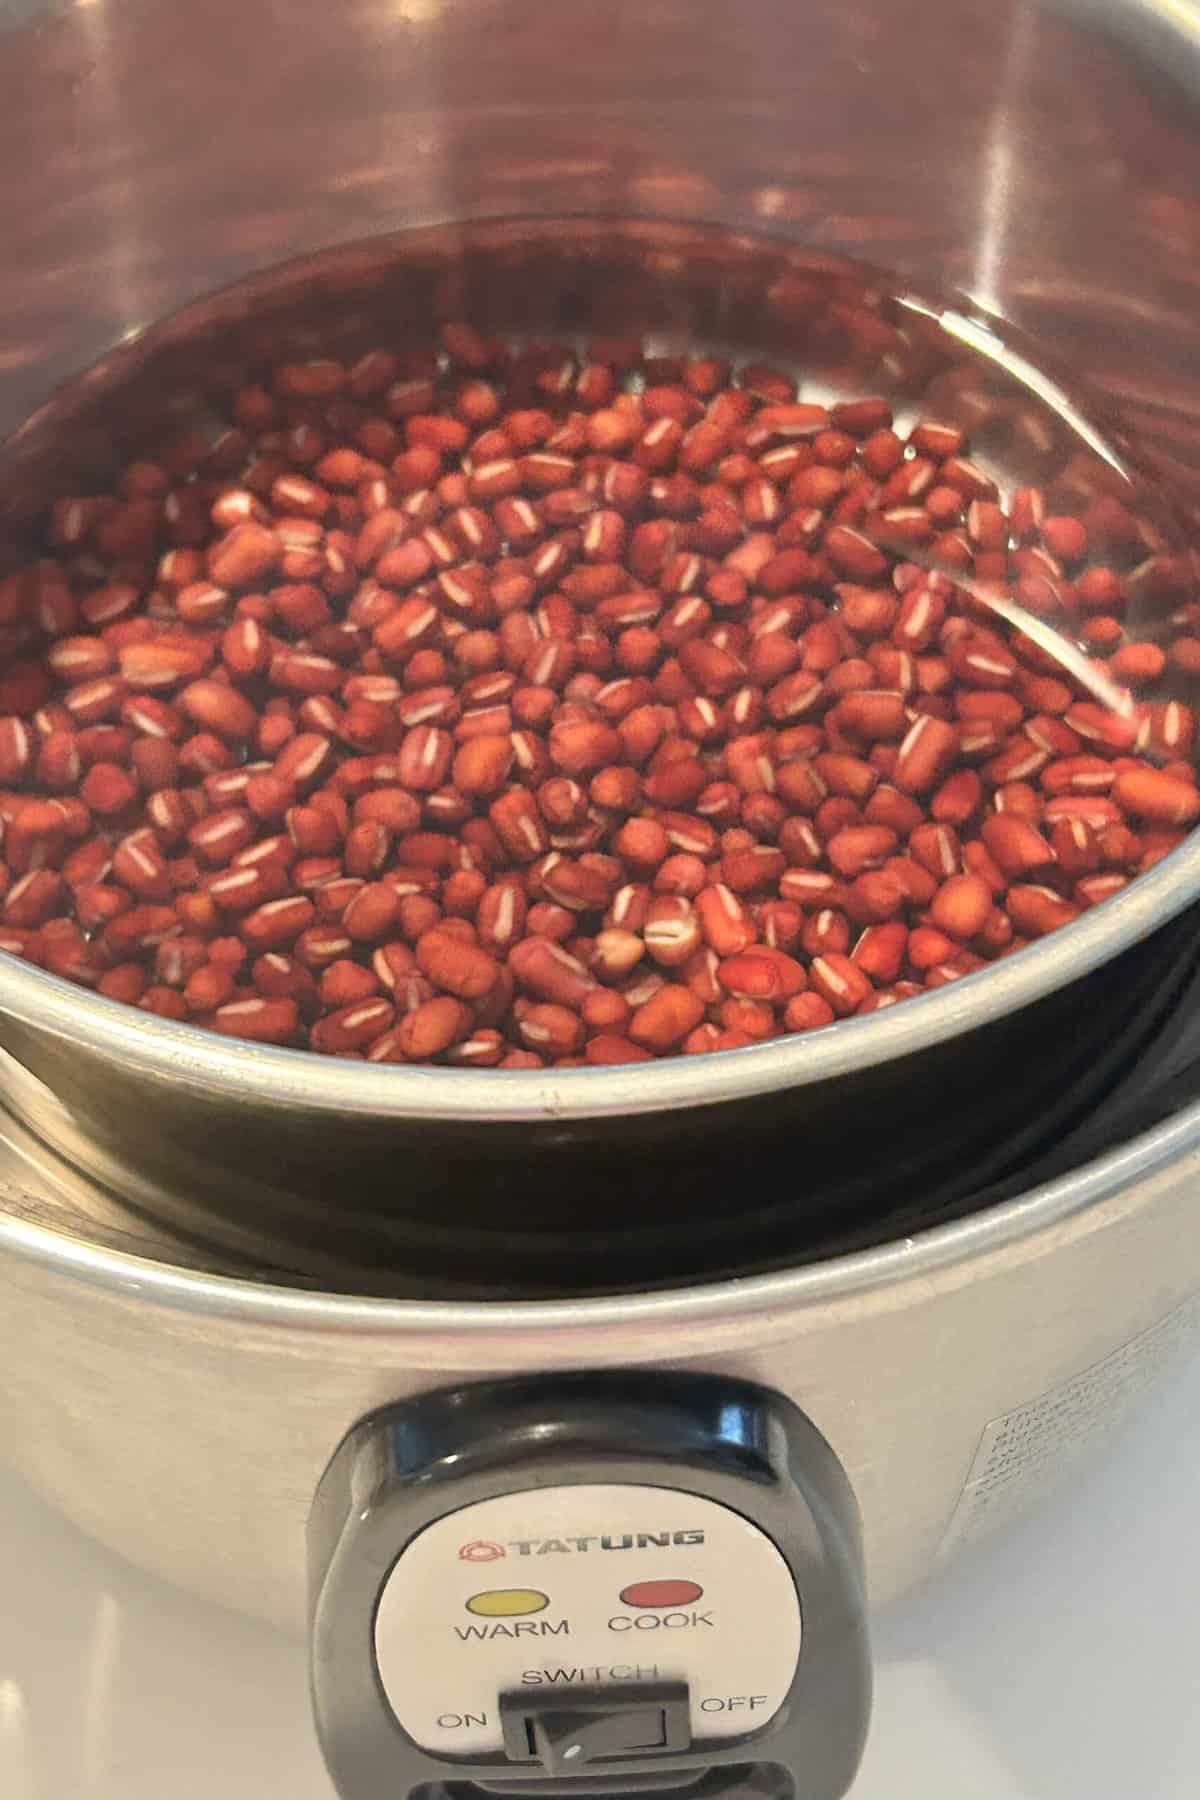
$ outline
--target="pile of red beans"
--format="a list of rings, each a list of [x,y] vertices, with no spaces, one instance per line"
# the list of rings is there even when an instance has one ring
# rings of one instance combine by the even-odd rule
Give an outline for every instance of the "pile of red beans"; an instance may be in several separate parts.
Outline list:
[[[1200,667],[1200,608],[1140,517],[1110,492],[1065,509],[1028,486],[1003,496],[955,426],[925,419],[901,435],[883,399],[810,404],[786,372],[704,356],[647,356],[632,342],[514,349],[454,324],[429,353],[287,363],[236,394],[226,430],[175,442],[125,470],[114,492],[59,499],[50,511],[45,557],[0,582],[0,948],[119,1001],[236,1037],[373,1061],[498,1068],[608,1064],[745,1046],[878,1009],[956,979],[1069,922],[1166,854],[1200,815],[1188,688]],[[988,592],[1016,601],[1079,645],[1129,701],[1107,708],[1046,648],[992,614]]]

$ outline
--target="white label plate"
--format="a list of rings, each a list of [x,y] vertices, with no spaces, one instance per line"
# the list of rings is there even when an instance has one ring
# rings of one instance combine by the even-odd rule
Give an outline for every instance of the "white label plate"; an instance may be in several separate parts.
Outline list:
[[[419,1746],[449,1755],[486,1754],[503,1748],[498,1702],[501,1691],[569,1697],[572,1688],[684,1679],[689,1683],[693,1739],[712,1741],[758,1729],[776,1714],[792,1683],[800,1651],[802,1612],[790,1570],[772,1540],[741,1515],[706,1498],[667,1488],[616,1484],[559,1486],[515,1493],[470,1505],[427,1526],[401,1554],[382,1590],[375,1626],[376,1657],[384,1691],[400,1723]]]

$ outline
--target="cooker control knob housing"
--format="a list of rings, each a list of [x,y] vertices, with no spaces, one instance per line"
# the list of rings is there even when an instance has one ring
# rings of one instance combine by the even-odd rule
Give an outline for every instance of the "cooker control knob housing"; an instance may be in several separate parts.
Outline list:
[[[768,1792],[808,1800],[841,1800],[858,1768],[869,1710],[870,1682],[857,1512],[848,1481],[827,1444],[791,1402],[760,1387],[715,1376],[624,1371],[471,1385],[402,1403],[367,1418],[343,1441],[319,1487],[309,1526],[314,1709],[326,1758],[344,1800],[405,1800],[416,1788],[447,1782],[503,1794],[574,1794],[684,1788],[706,1775],[705,1793]]]

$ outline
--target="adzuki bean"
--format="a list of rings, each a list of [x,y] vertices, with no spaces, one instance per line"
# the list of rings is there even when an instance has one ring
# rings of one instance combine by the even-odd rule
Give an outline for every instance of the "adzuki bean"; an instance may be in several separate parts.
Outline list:
[[[131,466],[112,494],[62,496],[49,510],[44,556],[0,581],[0,623],[15,651],[0,679],[0,950],[145,1010],[252,1041],[365,1060],[484,1068],[595,1067],[736,1048],[890,1006],[1009,954],[1119,891],[1200,821],[1191,686],[1200,675],[1200,611],[1152,525],[1111,496],[1070,501],[1068,485],[999,490],[958,425],[924,418],[903,434],[882,398],[805,402],[787,374],[703,357],[647,360],[636,344],[519,353],[451,323],[436,354],[293,362],[233,398],[231,425]],[[1052,621],[1072,655],[1056,658],[987,604],[992,592]],[[1144,601],[1153,629],[1139,639],[1131,614]]]

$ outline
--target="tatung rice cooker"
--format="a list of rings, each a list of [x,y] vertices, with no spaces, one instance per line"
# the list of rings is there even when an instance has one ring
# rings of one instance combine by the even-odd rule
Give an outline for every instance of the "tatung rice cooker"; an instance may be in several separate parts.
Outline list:
[[[315,1716],[336,1789],[350,1800],[439,1788],[533,1795],[678,1790],[838,1799],[854,1779],[870,1712],[869,1611],[1009,1516],[1084,1456],[1193,1341],[1200,1321],[1200,1077],[1195,923],[1200,850],[1191,838],[1119,894],[1028,949],[899,1007],[747,1049],[623,1067],[500,1072],[351,1063],[217,1037],[131,1009],[0,955],[0,1413],[10,1460],[80,1527],[166,1579],[310,1637]],[[955,0],[931,35],[912,5],[605,5],[568,21],[517,0],[358,0],[328,16],[88,0],[68,9],[34,1],[3,9],[0,129],[10,135],[0,342],[6,556],[52,477],[112,460],[118,436],[168,411],[190,346],[236,362],[266,320],[283,339],[336,317],[348,334],[417,305],[516,329],[575,329],[591,295],[616,293],[652,336],[797,347],[779,293],[884,268],[976,344],[1002,324],[1034,369],[1062,368],[1104,421],[1095,455],[1128,454],[1194,533],[1200,494],[1198,17],[1143,0]]]

